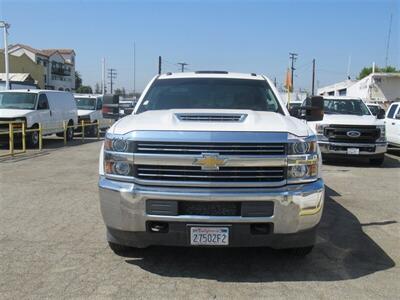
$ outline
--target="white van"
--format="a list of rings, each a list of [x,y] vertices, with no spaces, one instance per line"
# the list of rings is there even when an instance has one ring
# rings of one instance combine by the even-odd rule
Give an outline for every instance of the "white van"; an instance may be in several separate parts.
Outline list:
[[[74,94],[75,99],[78,112],[78,121],[81,125],[83,120],[85,124],[95,124],[99,121],[99,126],[89,126],[85,127],[85,135],[90,136],[97,136],[99,129],[107,129],[109,126],[109,122],[103,118],[102,109],[103,99],[103,95],[85,94]],[[82,130],[78,127],[78,131]]]
[[[63,135],[63,122],[66,121],[69,126],[73,126],[77,124],[77,110],[73,95],[69,92],[46,90],[31,90],[12,90],[0,92],[0,121],[24,121],[27,128],[38,128],[40,123],[42,126],[42,131],[43,135],[47,135],[54,134]],[[39,140],[39,133],[35,131],[26,135],[28,145],[32,147],[38,146]],[[74,127],[67,128],[67,140],[72,140],[74,135]],[[2,124],[1,127],[9,127],[5,124]]]

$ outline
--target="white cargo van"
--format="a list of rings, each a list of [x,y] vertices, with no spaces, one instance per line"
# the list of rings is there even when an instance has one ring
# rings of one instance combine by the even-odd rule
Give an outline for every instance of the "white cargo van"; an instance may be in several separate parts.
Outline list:
[[[99,129],[105,129],[109,127],[108,125],[109,123],[103,117],[102,111],[103,97],[102,95],[84,94],[74,94],[75,99],[78,111],[78,121],[81,125],[83,120],[85,124],[89,126],[85,127],[85,135],[90,136],[97,136]],[[95,125],[98,121],[100,126]],[[80,132],[81,128],[78,129]],[[92,126],[88,125],[92,124]]]
[[[0,92],[0,121],[24,121],[27,128],[38,128],[40,123],[42,126],[42,131],[43,135],[48,135],[56,133],[63,136],[63,122],[66,121],[69,126],[73,126],[77,124],[77,110],[73,95],[69,92],[45,90],[27,90],[12,90]],[[26,135],[28,145],[35,148],[39,142],[39,132],[35,131]],[[74,135],[74,127],[67,128],[67,140],[72,140]],[[8,124],[2,124],[3,129],[8,128]]]

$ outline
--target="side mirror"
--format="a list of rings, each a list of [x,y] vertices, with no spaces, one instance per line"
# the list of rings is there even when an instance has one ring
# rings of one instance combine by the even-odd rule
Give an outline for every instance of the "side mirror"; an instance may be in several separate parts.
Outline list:
[[[377,115],[376,114],[377,119],[384,119],[385,117],[385,110],[381,108],[379,108]],[[397,119],[398,114],[396,117]]]
[[[289,109],[289,112],[292,117],[299,118],[301,117],[301,108],[299,107],[293,107]]]
[[[324,101],[323,97],[319,96],[313,96],[313,97],[306,99],[306,106],[302,108],[305,111],[304,118],[307,121],[319,121],[323,120],[324,114]]]
[[[117,95],[104,95],[103,100],[102,110],[103,118],[107,119],[111,119],[118,120],[119,118],[119,96]]]

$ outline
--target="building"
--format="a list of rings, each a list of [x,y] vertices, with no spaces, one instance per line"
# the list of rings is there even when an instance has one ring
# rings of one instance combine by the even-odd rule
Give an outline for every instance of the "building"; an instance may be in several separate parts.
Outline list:
[[[37,89],[38,87],[36,81],[31,77],[30,73],[9,73],[9,85],[11,89]],[[0,73],[0,90],[5,90],[6,88],[6,74],[4,73]]]
[[[38,65],[37,63],[32,61],[25,53],[19,56],[9,55],[9,69],[11,75],[12,73],[19,74],[29,74],[32,79],[34,84],[43,89],[45,88],[45,80],[44,82],[45,69],[42,65]],[[5,68],[4,59],[4,51],[0,49],[0,72],[4,72]],[[15,77],[17,81],[21,81],[21,77]],[[26,79],[24,77],[24,82]]]
[[[39,50],[23,44],[18,44],[14,45],[10,45],[9,49],[10,59],[12,56],[19,57],[25,55],[34,63],[43,67],[44,69],[43,80],[45,89],[49,89],[71,91],[75,90],[75,53],[73,49],[45,49]],[[10,60],[10,66],[12,66],[12,62]],[[34,75],[30,75],[37,80]]]
[[[359,97],[369,102],[388,104],[395,101],[400,101],[400,73],[371,73],[371,74],[358,81],[348,80],[324,87],[318,89],[318,94],[324,96],[346,96]]]

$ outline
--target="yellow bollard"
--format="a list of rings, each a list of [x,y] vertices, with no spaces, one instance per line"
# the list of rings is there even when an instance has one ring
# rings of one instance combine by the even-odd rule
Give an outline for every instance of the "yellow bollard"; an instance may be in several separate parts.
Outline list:
[[[39,132],[39,151],[43,150],[42,149],[42,126],[40,122],[39,125],[39,130],[38,128]]]
[[[82,142],[84,142],[85,134],[85,125],[84,120],[81,121],[82,135]]]
[[[99,127],[100,123],[98,119],[97,122],[97,130],[98,128],[97,133],[97,138],[99,141],[100,137],[100,125]]]
[[[63,133],[64,141],[64,145],[68,144],[67,143],[67,139],[66,136],[67,126],[66,121],[63,121],[63,131],[64,135]]]
[[[26,125],[23,121],[22,126],[22,151],[25,152],[26,152],[26,127],[25,127]]]
[[[9,152],[12,157],[14,154],[14,138],[13,127],[13,123],[9,123]]]

